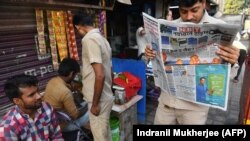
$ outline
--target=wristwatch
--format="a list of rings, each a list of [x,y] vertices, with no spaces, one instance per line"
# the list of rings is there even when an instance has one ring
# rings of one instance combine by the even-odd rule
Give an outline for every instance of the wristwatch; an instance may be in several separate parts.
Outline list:
[[[239,68],[239,65],[237,61],[235,64],[233,64],[232,68]]]
[[[233,79],[237,74],[239,67],[238,61],[237,63],[236,63],[231,67],[231,71],[230,78]]]

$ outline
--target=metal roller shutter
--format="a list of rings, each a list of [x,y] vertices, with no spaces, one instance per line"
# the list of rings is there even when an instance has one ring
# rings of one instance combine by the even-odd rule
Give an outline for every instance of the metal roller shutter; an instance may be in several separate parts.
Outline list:
[[[51,58],[40,60],[38,58],[35,41],[35,37],[34,37],[37,33],[36,26],[35,7],[29,6],[16,6],[0,4],[0,69],[0,122],[2,117],[11,106],[13,105],[4,94],[3,86],[7,78],[14,75],[19,74],[26,72],[30,73],[37,76],[39,80],[39,86],[41,91],[43,91],[45,87],[48,80],[57,74],[57,72],[53,70]],[[80,39],[78,36],[77,40],[79,56],[81,59],[81,46]]]

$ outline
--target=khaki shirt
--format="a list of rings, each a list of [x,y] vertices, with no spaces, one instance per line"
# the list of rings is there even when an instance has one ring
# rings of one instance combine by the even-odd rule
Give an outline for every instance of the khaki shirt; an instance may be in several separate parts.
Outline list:
[[[94,29],[90,31],[83,37],[82,42],[82,75],[83,87],[82,91],[86,100],[86,101],[91,102],[93,101],[94,91],[95,77],[95,73],[93,69],[91,64],[94,63],[99,63],[103,65],[104,69],[105,77],[103,89],[101,96],[100,101],[109,101],[113,98],[113,94],[111,89],[112,81],[111,73],[112,61],[111,48],[108,42],[101,34],[99,30],[100,29]]]
[[[67,86],[67,85],[64,80],[63,80],[58,76],[51,79],[46,86],[44,97],[43,96],[44,101],[48,102],[54,109],[64,112],[70,116],[71,118],[76,119],[78,118],[79,114],[78,110],[74,102],[73,96],[70,89]]]

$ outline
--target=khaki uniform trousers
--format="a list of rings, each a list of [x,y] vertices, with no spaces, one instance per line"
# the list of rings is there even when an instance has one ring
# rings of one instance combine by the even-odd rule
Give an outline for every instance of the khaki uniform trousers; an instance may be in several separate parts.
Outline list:
[[[201,111],[197,111],[185,109],[178,109],[170,107],[166,105],[165,105],[159,101],[159,104],[155,115],[154,124],[158,124],[173,125],[177,124],[184,125],[195,125],[193,124],[200,125],[204,125],[206,122],[208,113],[208,109]]]
[[[90,121],[91,130],[94,138],[94,141],[112,141],[110,125],[109,123],[110,117],[110,113],[112,109],[113,104],[113,100],[109,100],[111,101],[103,101],[99,103],[101,108],[100,114],[97,116],[93,115],[90,111],[92,104],[93,103],[89,103],[88,105],[88,109]]]

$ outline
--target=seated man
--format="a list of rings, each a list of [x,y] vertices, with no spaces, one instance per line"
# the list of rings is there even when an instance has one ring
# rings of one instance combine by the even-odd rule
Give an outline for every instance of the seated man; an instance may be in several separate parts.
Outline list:
[[[87,112],[84,113],[79,111],[74,101],[70,84],[71,82],[80,71],[80,67],[77,61],[73,59],[69,58],[66,58],[60,63],[58,71],[58,76],[55,77],[51,79],[48,83],[46,87],[44,96],[44,100],[49,103],[58,111],[66,113],[73,121],[66,124],[62,122],[60,125],[62,129],[63,132],[72,131],[76,130],[80,127],[83,127],[88,125],[89,119]]]
[[[21,140],[41,140],[45,141],[52,140],[63,141],[60,127],[57,120],[56,115],[52,107],[48,103],[42,102],[42,97],[39,92],[38,87],[38,79],[34,76],[30,76],[22,74],[18,75],[12,77],[6,81],[4,88],[5,93],[8,98],[13,102],[15,106],[4,116],[0,125],[0,141]]]
[[[71,81],[71,88],[74,100],[75,103],[77,107],[80,111],[85,113],[86,111],[87,113],[88,106],[87,108],[87,103],[83,98],[82,88],[83,86],[81,76],[79,73],[78,76],[77,74],[73,81]]]

